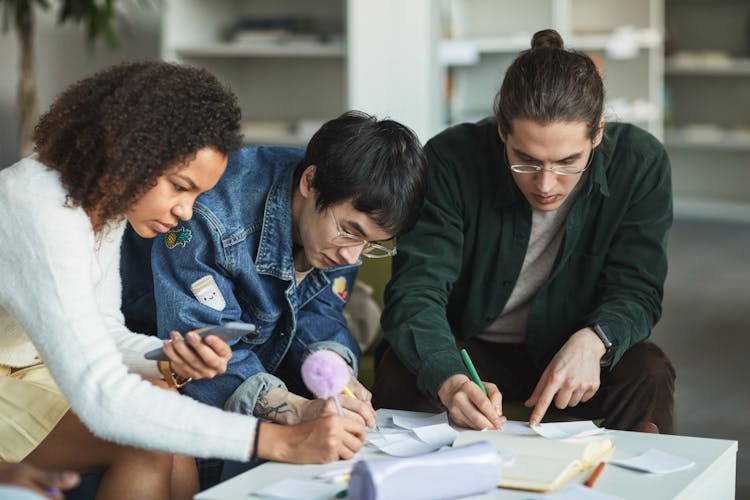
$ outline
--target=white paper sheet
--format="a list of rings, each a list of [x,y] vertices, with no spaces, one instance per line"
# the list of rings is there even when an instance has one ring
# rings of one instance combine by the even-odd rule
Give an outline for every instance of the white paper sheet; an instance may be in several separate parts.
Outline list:
[[[559,439],[589,436],[599,434],[605,432],[604,428],[597,427],[592,421],[575,421],[573,422],[567,422],[545,423],[539,424],[530,428],[536,433],[546,438],[553,439]]]
[[[641,471],[660,474],[675,472],[687,469],[694,466],[695,462],[685,458],[674,455],[655,449],[650,449],[642,454],[631,458],[614,460],[610,461],[610,463],[624,467]]]
[[[448,419],[446,411],[442,413],[428,416],[429,417],[410,417],[395,415],[392,418],[393,424],[396,426],[407,429],[412,429],[440,424],[448,424]]]
[[[535,435],[536,433],[530,426],[529,428],[528,422],[520,421],[516,421],[508,420],[503,426],[500,430],[505,433],[521,435]]]
[[[606,429],[598,427],[591,421],[560,422],[556,423],[544,423],[530,428],[526,421],[518,421],[508,420],[499,431],[510,434],[521,435],[540,435],[547,438],[554,439],[559,439],[588,436],[603,433]],[[494,431],[487,429],[488,432]]]
[[[431,425],[422,427],[414,428],[413,431],[419,439],[427,443],[438,447],[451,445],[459,433],[446,423],[441,424]]]
[[[366,444],[380,448],[385,445],[391,444],[402,441],[416,438],[410,431],[401,432],[388,432],[372,433],[368,432],[367,435]]]
[[[408,457],[422,454],[437,450],[437,449],[441,447],[426,443],[414,437],[396,442],[388,443],[378,446],[381,451],[389,455],[397,457]]]
[[[254,492],[253,495],[264,498],[282,500],[303,498],[312,500],[323,499],[327,499],[335,495],[342,490],[342,485],[318,481],[293,479],[284,479]]]
[[[400,457],[407,457],[421,454],[436,450],[453,442],[458,433],[448,423],[447,413],[443,413],[426,417],[406,417],[394,415],[392,419],[379,419],[377,431],[368,431],[366,443],[389,455]]]

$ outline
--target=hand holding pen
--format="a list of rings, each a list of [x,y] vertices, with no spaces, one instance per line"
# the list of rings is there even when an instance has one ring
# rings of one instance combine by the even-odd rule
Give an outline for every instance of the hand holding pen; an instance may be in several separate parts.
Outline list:
[[[476,429],[500,429],[507,419],[502,415],[502,395],[495,384],[488,382],[482,382],[473,364],[467,354],[462,353],[462,357],[472,378],[468,377],[464,374],[455,374],[448,378],[441,386],[438,392],[439,398],[448,411],[451,420],[458,426]]]
[[[326,350],[320,350],[309,355],[302,364],[301,373],[304,383],[315,396],[322,400],[331,400],[335,403],[338,415],[361,420],[367,427],[375,428],[375,413],[369,400],[370,393],[356,381],[351,370],[342,358],[336,353]],[[357,391],[366,393],[368,400],[361,401],[348,385],[354,386]]]

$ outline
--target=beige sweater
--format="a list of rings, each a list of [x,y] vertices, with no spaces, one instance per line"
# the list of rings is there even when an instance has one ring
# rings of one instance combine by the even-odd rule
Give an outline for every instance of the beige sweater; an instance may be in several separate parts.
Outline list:
[[[77,415],[99,437],[125,444],[195,456],[248,460],[257,420],[252,417],[224,412],[171,392],[158,389],[140,376],[158,376],[156,362],[143,359],[143,353],[162,344],[156,338],[133,333],[125,328],[120,310],[119,248],[125,222],[112,225],[96,236],[83,209],[64,207],[66,195],[56,172],[50,171],[32,157],[0,171],[0,365],[25,366],[43,360]]]

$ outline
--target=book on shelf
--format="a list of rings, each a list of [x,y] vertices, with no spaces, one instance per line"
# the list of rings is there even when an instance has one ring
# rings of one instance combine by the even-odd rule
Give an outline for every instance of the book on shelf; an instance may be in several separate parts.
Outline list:
[[[539,436],[510,434],[502,431],[461,431],[452,446],[458,446],[479,441],[488,441],[498,450],[515,450],[512,461],[504,464],[501,478],[498,485],[500,487],[541,492],[551,492],[567,482],[578,473],[595,465],[603,459],[614,447],[609,437],[599,435],[590,437],[563,439],[549,439]]]

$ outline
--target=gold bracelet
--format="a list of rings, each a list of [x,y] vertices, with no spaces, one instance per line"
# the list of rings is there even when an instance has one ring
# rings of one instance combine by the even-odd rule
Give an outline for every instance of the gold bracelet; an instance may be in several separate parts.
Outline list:
[[[180,376],[173,371],[171,365],[171,361],[160,360],[158,363],[158,368],[163,378],[169,387],[175,388],[179,388],[185,385],[193,379],[191,377],[185,378]]]

